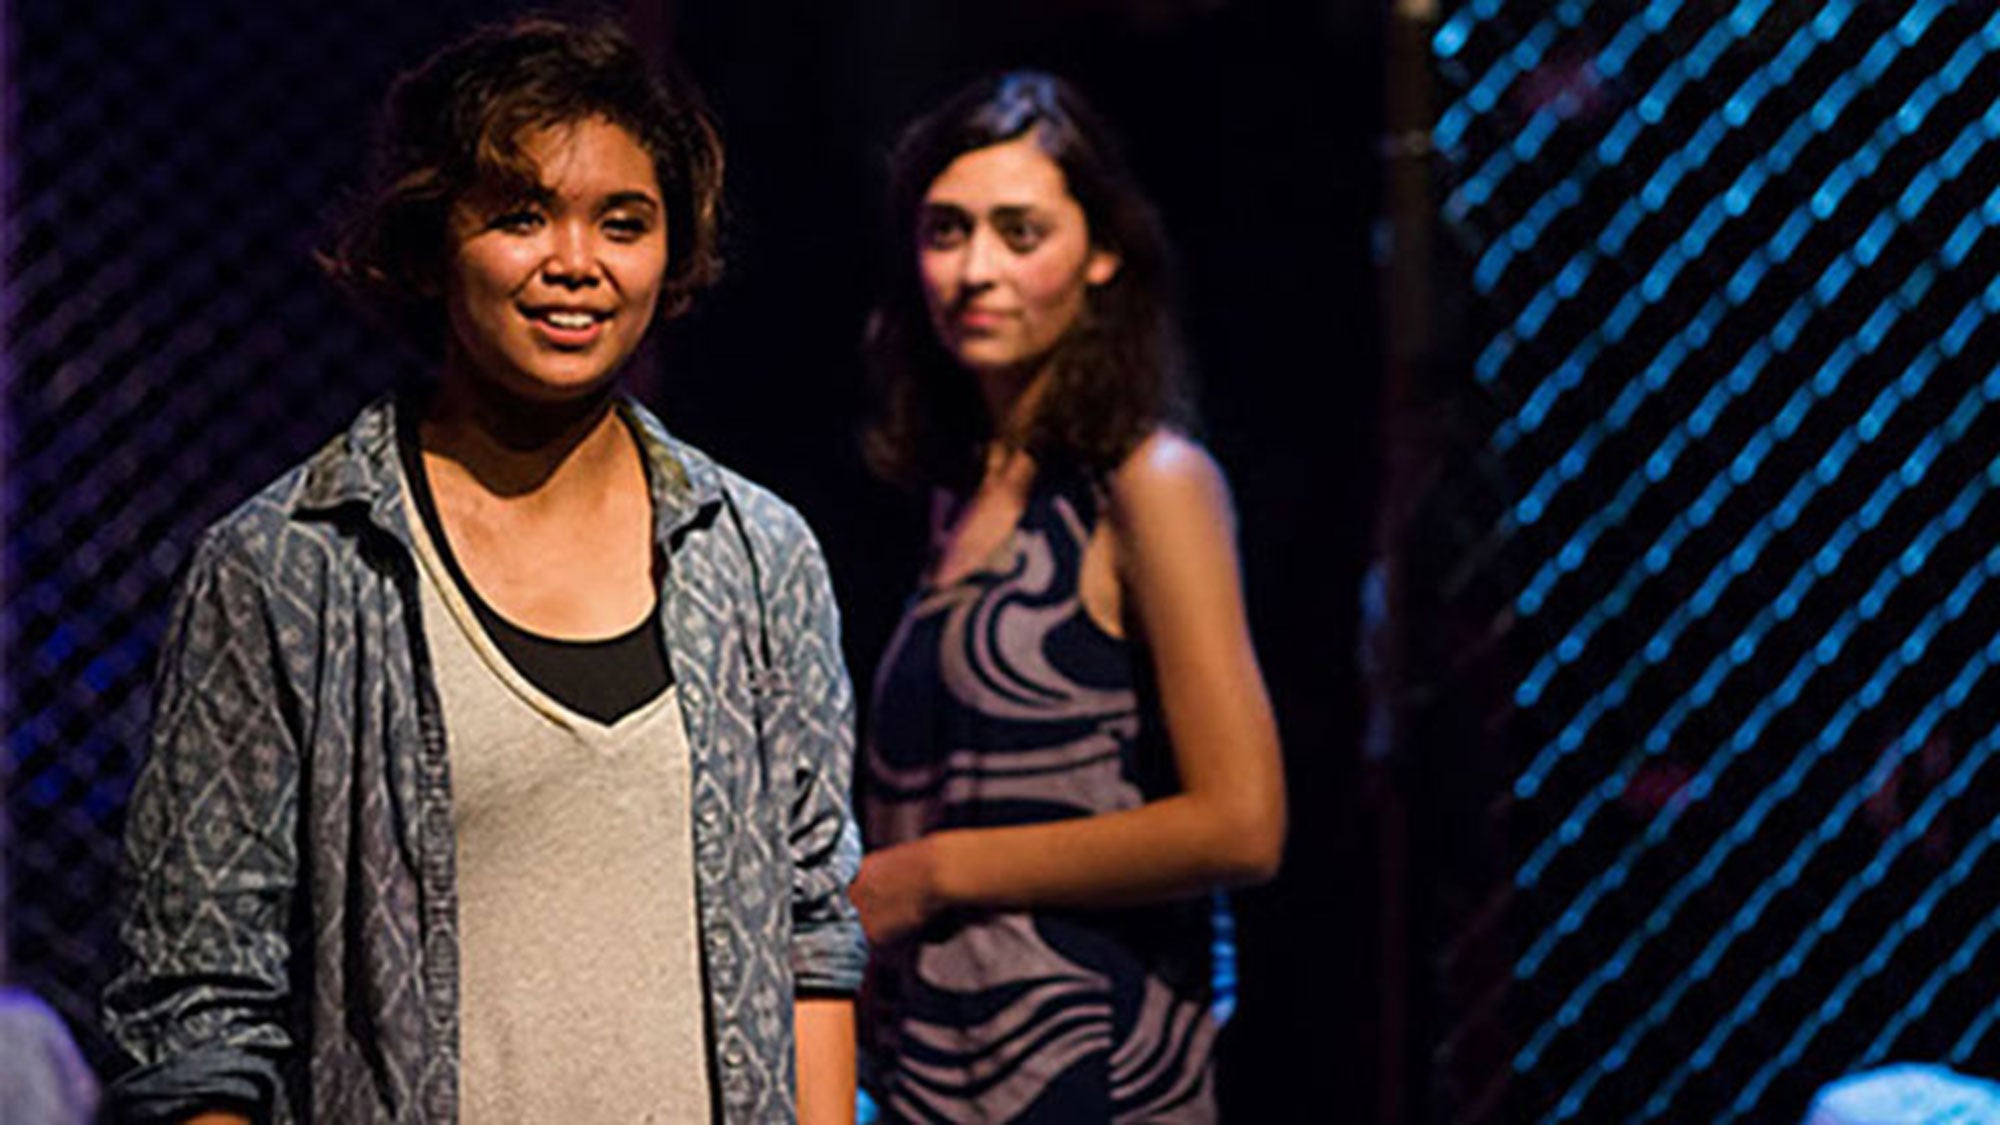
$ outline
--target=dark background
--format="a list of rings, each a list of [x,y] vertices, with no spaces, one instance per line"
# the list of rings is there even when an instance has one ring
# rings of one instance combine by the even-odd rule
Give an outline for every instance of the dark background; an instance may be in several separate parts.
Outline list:
[[[863,683],[917,566],[918,506],[865,476],[853,441],[864,403],[856,340],[882,271],[882,158],[902,121],[980,71],[1029,63],[1073,76],[1123,129],[1184,256],[1210,442],[1235,483],[1252,620],[1284,732],[1294,828],[1280,879],[1239,896],[1242,1004],[1221,1050],[1231,1121],[1799,1121],[1821,1083],[1900,1059],[2000,1072],[2000,499],[2000,11],[1950,0],[1570,0],[1026,0],[1012,4],[630,0],[650,42],[672,42],[712,95],[731,148],[729,276],[665,332],[637,380],[670,426],[799,503],[825,540]],[[329,206],[357,180],[370,112],[390,77],[502,3],[12,2],[6,3],[4,586],[10,977],[51,999],[102,1059],[91,1010],[107,973],[117,829],[145,730],[145,688],[170,580],[198,528],[316,446],[411,365],[340,306],[309,264]]]
[[[633,3],[633,23],[673,47],[709,94],[729,147],[727,277],[659,336],[640,390],[673,429],[801,506],[824,541],[845,615],[850,668],[864,687],[916,570],[922,530],[917,502],[867,477],[854,442],[866,403],[856,343],[883,264],[884,155],[903,122],[971,78],[998,67],[1043,66],[1075,79],[1121,130],[1182,254],[1208,438],[1237,492],[1250,613],[1285,738],[1294,826],[1283,875],[1238,897],[1241,1005],[1224,1043],[1223,1098],[1234,1120],[1361,1118],[1373,1095],[1373,931],[1356,796],[1358,718],[1354,611],[1372,500],[1377,318],[1369,254],[1382,78],[1378,15],[1363,1],[1117,0],[997,3]],[[337,431],[358,406],[411,372],[411,362],[339,304],[308,260],[340,191],[357,186],[372,110],[390,77],[472,23],[516,8],[492,4],[63,3],[18,0],[6,6],[8,120],[6,237],[7,481],[8,977],[53,1001],[100,1064],[110,1059],[94,1023],[95,994],[111,970],[110,912],[123,803],[144,741],[146,683],[173,574],[197,530]]]

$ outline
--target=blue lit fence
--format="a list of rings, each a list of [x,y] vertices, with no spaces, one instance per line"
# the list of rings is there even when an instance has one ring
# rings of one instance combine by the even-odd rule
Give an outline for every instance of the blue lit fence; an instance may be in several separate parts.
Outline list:
[[[1462,1121],[1797,1121],[1816,1086],[1858,1068],[1909,1057],[2000,1071],[2000,617],[2000,94],[2000,12],[1986,4],[1655,0],[1628,4],[1472,0],[1448,6],[1432,42],[1442,105],[1434,135],[1447,173],[1445,219],[1471,266],[1470,385],[1495,416],[1485,444],[1515,488],[1478,555],[1507,592],[1488,634],[1513,654],[1506,721],[1512,760],[1488,826],[1513,857],[1504,876],[1440,943],[1440,1016],[1428,1085],[1432,1117]],[[1507,950],[1490,971],[1463,979],[1485,948]]]

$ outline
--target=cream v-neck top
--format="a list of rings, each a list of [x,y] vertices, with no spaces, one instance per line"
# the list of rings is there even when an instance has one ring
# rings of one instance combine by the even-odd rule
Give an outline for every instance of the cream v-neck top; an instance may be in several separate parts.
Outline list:
[[[674,687],[608,726],[571,711],[524,679],[490,640],[451,577],[417,513],[407,512],[420,561],[423,625],[441,700],[451,774],[460,927],[461,1121],[468,1125],[547,1121],[684,1123],[711,1120],[693,872],[689,750]]]

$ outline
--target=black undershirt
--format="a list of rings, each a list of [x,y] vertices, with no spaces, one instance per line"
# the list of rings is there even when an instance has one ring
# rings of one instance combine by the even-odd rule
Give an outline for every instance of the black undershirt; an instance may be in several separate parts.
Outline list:
[[[571,710],[607,725],[658,696],[673,683],[657,612],[621,636],[592,640],[573,640],[549,637],[526,630],[505,619],[478,594],[460,567],[443,528],[420,453],[412,411],[403,413],[407,422],[399,428],[399,451],[417,510],[451,578],[488,635],[512,666],[534,686]]]

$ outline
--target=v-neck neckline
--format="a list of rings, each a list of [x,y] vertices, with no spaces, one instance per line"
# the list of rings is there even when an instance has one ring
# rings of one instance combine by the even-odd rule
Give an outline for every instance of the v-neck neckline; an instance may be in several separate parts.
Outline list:
[[[596,743],[614,740],[633,725],[645,721],[675,693],[676,686],[671,679],[659,691],[608,721],[580,712],[535,684],[506,654],[488,630],[461,585],[445,552],[449,545],[437,543],[429,522],[423,517],[409,470],[398,458],[398,472],[404,474],[404,515],[426,584],[436,593],[453,623],[475,653],[507,689],[529,707],[563,729]]]

